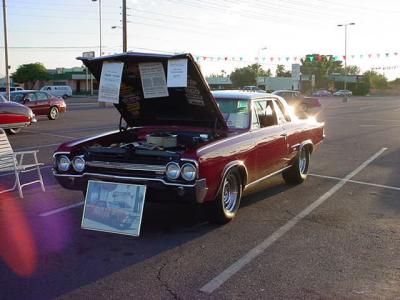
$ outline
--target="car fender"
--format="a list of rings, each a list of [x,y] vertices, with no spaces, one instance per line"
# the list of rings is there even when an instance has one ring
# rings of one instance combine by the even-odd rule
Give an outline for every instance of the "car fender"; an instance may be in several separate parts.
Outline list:
[[[223,180],[228,172],[229,171],[234,168],[238,168],[242,181],[242,189],[246,186],[248,177],[248,172],[246,167],[243,161],[239,160],[235,160],[230,162],[224,167],[221,178],[220,182],[219,187],[215,196],[219,194],[221,192],[223,183]]]

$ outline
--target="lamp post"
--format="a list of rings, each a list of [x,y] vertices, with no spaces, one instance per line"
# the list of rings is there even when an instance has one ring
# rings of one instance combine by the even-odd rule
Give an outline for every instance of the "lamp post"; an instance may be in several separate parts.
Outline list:
[[[267,47],[265,46],[258,49],[257,59],[258,57],[258,62],[257,62],[261,69],[261,62],[260,64],[261,56],[260,58],[261,53],[263,50],[267,50]],[[256,84],[257,88],[258,86],[258,82],[257,80],[259,76],[259,69],[257,69]]]
[[[344,27],[345,29],[345,60],[344,58],[345,66],[345,73],[344,88],[346,91],[347,87],[347,61],[348,57],[347,56],[347,27],[356,24],[353,22],[349,23],[339,24],[336,26],[340,27]]]
[[[99,56],[102,56],[102,9],[101,0],[96,0],[92,0],[92,2],[96,2],[98,1],[99,5]]]
[[[9,71],[8,52],[8,44],[7,25],[7,4],[6,0],[3,0],[3,20],[4,36],[4,40],[5,60],[5,71],[6,91],[6,97],[9,101],[10,99],[10,82]]]

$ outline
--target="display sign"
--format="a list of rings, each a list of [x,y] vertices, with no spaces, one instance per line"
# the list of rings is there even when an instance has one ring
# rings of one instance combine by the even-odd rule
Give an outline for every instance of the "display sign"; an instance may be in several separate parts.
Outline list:
[[[300,68],[300,64],[292,64],[292,80],[299,81],[300,81],[300,74],[301,76]]]
[[[95,56],[95,52],[93,51],[87,51],[89,52],[84,52],[82,53],[82,57],[87,58],[94,58]]]
[[[167,82],[167,86],[170,87],[187,87],[187,76],[188,60],[186,59],[169,59],[168,62]]]
[[[124,235],[139,236],[142,218],[146,190],[146,186],[142,185],[107,182],[90,180],[88,183],[81,226],[84,229],[115,233]]]
[[[119,98],[121,82],[122,74],[124,63],[120,62],[103,62],[102,71],[100,80],[99,89],[98,101],[101,102],[113,103],[118,104],[119,102]]]
[[[142,86],[143,90],[143,94],[144,98],[150,98],[167,97],[169,96],[165,76],[164,69],[162,63],[156,62],[158,63],[139,63],[139,67]]]

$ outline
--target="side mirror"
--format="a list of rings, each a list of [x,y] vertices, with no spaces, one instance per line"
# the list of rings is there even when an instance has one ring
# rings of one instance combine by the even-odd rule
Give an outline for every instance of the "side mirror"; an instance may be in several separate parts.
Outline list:
[[[25,98],[23,101],[24,104],[28,103],[32,100],[29,98]]]

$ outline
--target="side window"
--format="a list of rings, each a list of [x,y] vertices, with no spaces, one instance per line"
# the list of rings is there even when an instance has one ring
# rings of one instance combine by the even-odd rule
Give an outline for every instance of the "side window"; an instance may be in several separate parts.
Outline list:
[[[273,103],[271,100],[262,100],[256,102],[256,112],[258,117],[259,123],[261,128],[271,126],[277,125],[278,123],[277,117],[274,110]]]
[[[279,124],[286,123],[287,121],[284,114],[278,104],[277,101],[274,101],[274,106],[277,119],[279,123]]]
[[[257,108],[256,105],[253,105],[252,108],[252,122],[251,126],[253,129],[260,128],[260,124],[258,118],[257,112]]]
[[[28,93],[27,95],[26,93],[25,99],[30,99],[30,101],[36,101],[37,99],[35,93]]]
[[[288,112],[282,102],[278,100],[275,101],[275,102],[277,106],[281,112],[284,116],[286,122],[290,122],[291,120],[289,112]]]
[[[36,95],[37,100],[40,101],[44,101],[48,100],[48,97],[46,93],[41,92],[37,92]]]

